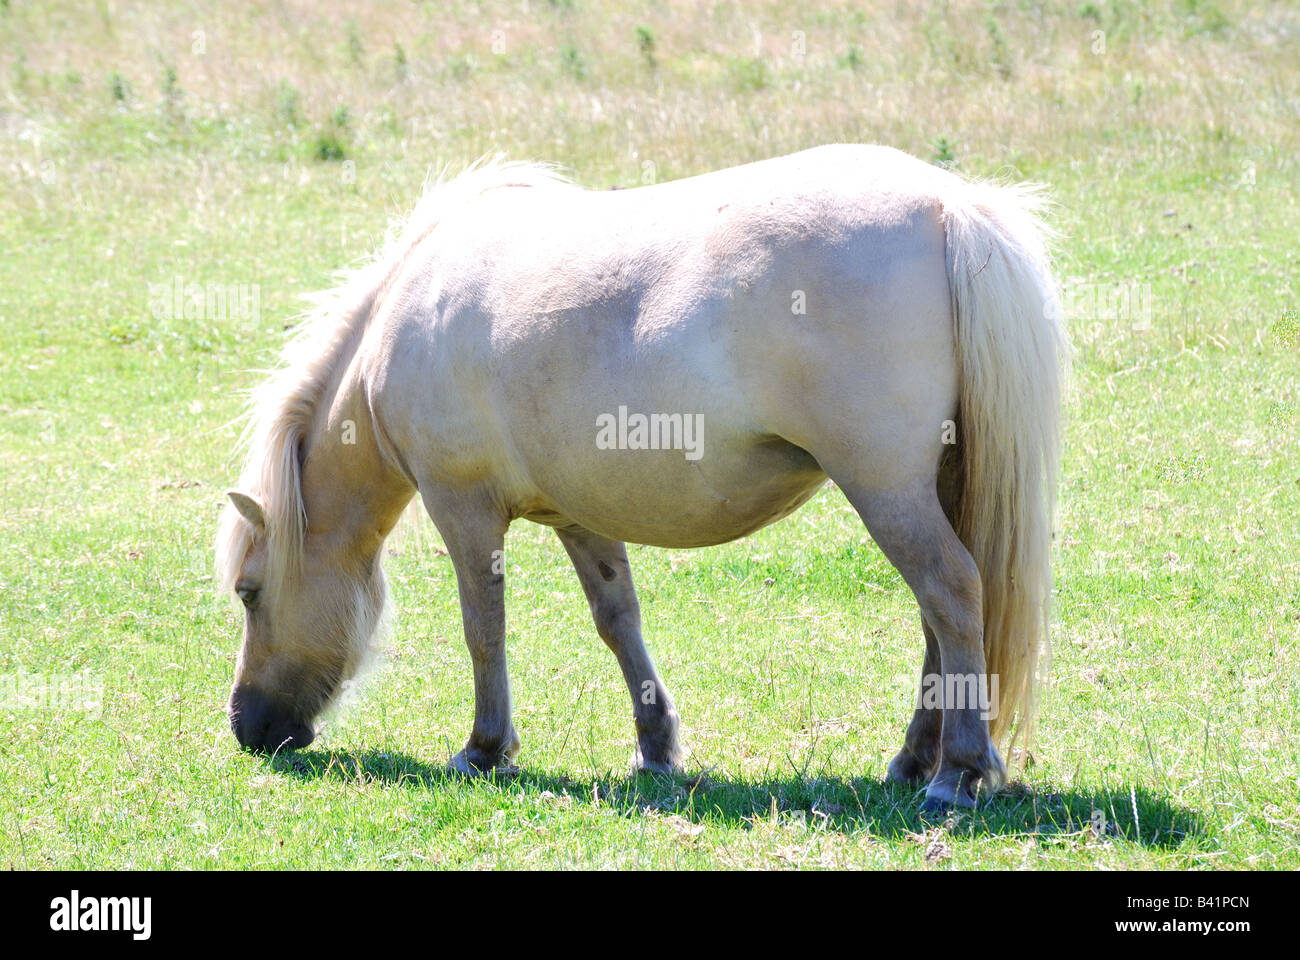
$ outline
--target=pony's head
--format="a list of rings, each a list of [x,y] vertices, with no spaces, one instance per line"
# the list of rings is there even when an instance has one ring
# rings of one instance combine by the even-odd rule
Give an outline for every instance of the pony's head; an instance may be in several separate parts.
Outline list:
[[[315,737],[315,721],[337,697],[345,682],[357,674],[385,608],[386,588],[379,562],[352,557],[326,532],[302,531],[303,536],[284,544],[266,505],[250,494],[231,490],[222,535],[226,563],[223,580],[243,607],[244,628],[228,707],[231,729],[243,747],[268,751],[306,747]]]

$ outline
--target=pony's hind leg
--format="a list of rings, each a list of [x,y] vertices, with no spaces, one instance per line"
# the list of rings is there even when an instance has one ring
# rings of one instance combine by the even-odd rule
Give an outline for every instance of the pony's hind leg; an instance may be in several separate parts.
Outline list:
[[[598,634],[615,655],[632,698],[637,744],[633,760],[634,769],[662,773],[680,769],[680,751],[678,737],[678,716],[671,697],[658,674],[644,645],[639,607],[624,543],[603,538],[577,526],[556,530],[572,561],[589,604]]]
[[[1005,779],[1005,766],[990,737],[988,721],[990,706],[984,656],[981,583],[977,567],[944,515],[931,480],[902,491],[881,491],[843,483],[839,484],[867,527],[870,534],[912,589],[938,648],[938,671],[922,676],[923,692],[943,704],[937,768],[927,788],[925,809],[939,809],[952,805],[975,806],[978,790],[995,791]],[[913,717],[917,737],[912,743],[923,752],[912,772],[917,773],[926,759],[924,747],[935,720]]]
[[[450,768],[468,776],[498,768],[509,769],[521,745],[512,722],[510,692],[505,649],[504,572],[504,535],[509,522],[490,506],[487,499],[438,491],[422,493],[425,506],[444,540],[456,574],[465,636],[473,668],[475,696],[475,712],[472,730],[465,747],[451,759]]]
[[[923,628],[926,644],[916,707],[906,732],[903,747],[888,764],[887,774],[890,779],[912,786],[922,786],[929,782],[939,763],[942,714],[940,710],[927,708],[921,697],[927,677],[938,675],[941,669],[938,640],[923,616]]]
[[[890,779],[912,786],[926,785],[932,777],[939,763],[942,711],[926,705],[921,695],[925,692],[926,678],[938,676],[941,671],[940,653],[938,640],[922,610],[922,619],[925,647],[917,704],[905,735],[904,745],[887,766]],[[946,448],[941,461],[936,489],[946,519],[955,529],[955,506],[958,499],[961,480],[961,463],[952,446]]]

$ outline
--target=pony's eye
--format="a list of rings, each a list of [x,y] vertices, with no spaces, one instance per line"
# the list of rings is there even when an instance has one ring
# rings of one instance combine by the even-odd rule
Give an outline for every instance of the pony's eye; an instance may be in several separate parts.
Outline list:
[[[258,588],[245,585],[238,585],[236,588],[236,593],[239,598],[247,609],[252,609],[256,604],[259,592]]]

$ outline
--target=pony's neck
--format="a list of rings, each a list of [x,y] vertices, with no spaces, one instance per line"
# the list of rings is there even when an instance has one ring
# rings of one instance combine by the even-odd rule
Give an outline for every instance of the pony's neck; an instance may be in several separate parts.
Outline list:
[[[308,523],[307,534],[341,566],[360,576],[370,574],[381,546],[416,491],[407,477],[385,453],[357,365],[350,363],[334,388],[323,395],[307,440],[301,475],[303,501]]]

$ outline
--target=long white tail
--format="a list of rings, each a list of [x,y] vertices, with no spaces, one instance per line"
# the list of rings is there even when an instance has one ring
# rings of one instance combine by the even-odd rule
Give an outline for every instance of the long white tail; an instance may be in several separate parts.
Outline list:
[[[1034,719],[1043,653],[1047,644],[1052,577],[1050,560],[1054,503],[1060,452],[1059,438],[1064,368],[1069,350],[1057,287],[1049,268],[1048,231],[1038,215],[1043,202],[1034,188],[964,182],[945,203],[948,277],[953,300],[960,373],[959,453],[961,458],[961,490],[955,514],[956,532],[977,563],[983,585],[984,647],[987,673],[997,679],[998,710],[990,723],[993,741],[1002,748],[1014,730],[1014,741],[1027,742]]]

